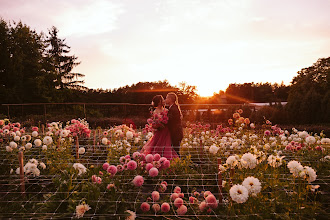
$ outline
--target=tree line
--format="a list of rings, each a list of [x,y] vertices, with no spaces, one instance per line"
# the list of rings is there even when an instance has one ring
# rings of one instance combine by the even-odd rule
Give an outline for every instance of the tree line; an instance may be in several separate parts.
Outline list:
[[[76,55],[70,55],[70,48],[63,39],[59,38],[58,34],[59,30],[54,26],[49,29],[47,33],[38,33],[22,22],[9,22],[0,18],[0,103],[49,103],[60,102],[133,103],[150,103],[154,95],[159,94],[164,96],[169,92],[177,92],[181,103],[192,104],[200,103],[205,104],[241,104],[255,102],[276,102],[287,101],[287,106],[273,106],[274,111],[281,113],[281,118],[296,123],[321,123],[330,121],[330,58],[321,58],[310,67],[302,69],[292,81],[291,85],[264,83],[256,83],[230,84],[225,91],[220,91],[207,98],[198,96],[196,87],[183,82],[176,86],[171,85],[167,80],[154,82],[140,82],[114,89],[90,89],[84,86],[84,74],[74,72],[74,67],[80,64]]]

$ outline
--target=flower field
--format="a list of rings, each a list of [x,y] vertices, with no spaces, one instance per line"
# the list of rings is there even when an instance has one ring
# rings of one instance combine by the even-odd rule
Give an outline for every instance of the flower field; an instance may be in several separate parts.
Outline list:
[[[80,218],[113,219],[249,219],[329,219],[329,209],[330,157],[329,153],[330,139],[323,134],[316,134],[295,130],[283,130],[267,120],[257,128],[249,119],[239,116],[243,112],[239,109],[228,122],[213,129],[207,124],[186,124],[180,150],[181,158],[170,161],[158,154],[146,155],[139,153],[142,147],[152,136],[152,129],[148,126],[142,129],[133,129],[125,125],[121,125],[104,129],[90,129],[87,121],[74,119],[68,122],[54,122],[44,126],[25,127],[19,123],[0,119],[0,218],[65,219]]]

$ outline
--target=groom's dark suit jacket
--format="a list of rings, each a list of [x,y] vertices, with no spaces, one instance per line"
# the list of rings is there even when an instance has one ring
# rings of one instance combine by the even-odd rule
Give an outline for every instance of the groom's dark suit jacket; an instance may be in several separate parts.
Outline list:
[[[168,127],[170,132],[172,144],[174,149],[179,153],[180,143],[183,137],[183,130],[181,122],[181,115],[178,106],[175,104],[174,104],[169,108],[168,115]]]

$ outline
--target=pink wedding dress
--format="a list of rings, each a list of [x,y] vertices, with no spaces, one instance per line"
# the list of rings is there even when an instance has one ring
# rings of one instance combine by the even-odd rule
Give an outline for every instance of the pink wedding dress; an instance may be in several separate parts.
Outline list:
[[[173,159],[178,157],[178,155],[172,147],[171,142],[171,138],[169,130],[167,126],[166,125],[163,129],[155,131],[153,136],[144,146],[140,152],[146,154],[144,155],[151,154],[161,154],[159,155],[166,158],[169,160]]]

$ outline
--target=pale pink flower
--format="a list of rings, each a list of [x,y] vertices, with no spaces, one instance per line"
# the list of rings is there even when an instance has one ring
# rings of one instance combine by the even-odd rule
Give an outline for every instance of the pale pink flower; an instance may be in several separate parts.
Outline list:
[[[171,200],[173,201],[177,199],[178,197],[179,199],[179,194],[177,193],[172,193],[170,197]]]
[[[153,201],[158,201],[160,199],[160,195],[158,191],[153,191],[152,193],[152,197]]]
[[[153,211],[156,212],[160,211],[160,209],[161,209],[159,204],[155,203],[157,204],[153,204],[152,207]]]
[[[174,206],[176,206],[178,208],[183,205],[183,200],[180,198],[176,198],[174,202]]]
[[[139,153],[141,152],[134,152],[133,154],[133,158],[134,160],[138,160],[139,159],[141,154]]]
[[[180,215],[185,215],[187,211],[187,207],[185,205],[181,205],[177,210],[177,214]]]
[[[137,187],[139,187],[143,185],[144,181],[143,177],[139,175],[135,176],[135,177],[132,182],[133,182],[133,184]]]
[[[205,201],[202,201],[199,206],[200,211],[204,212],[203,211],[207,208],[207,205]]]
[[[208,207],[213,208],[211,209],[216,209],[218,207],[218,203],[214,195],[212,194],[210,195],[205,198],[205,202],[207,203]]]
[[[149,172],[149,176],[154,177],[158,175],[158,169],[154,167],[150,169]]]
[[[117,188],[114,186],[116,185],[112,183],[107,185],[107,189],[109,190],[113,188]]]
[[[85,204],[81,204],[81,205],[76,206],[76,217],[79,218],[83,217],[86,211],[90,210],[91,209],[89,205]]]
[[[148,154],[148,156],[147,154],[145,158],[147,163],[152,163],[154,158],[152,154]]]
[[[176,193],[181,193],[181,188],[178,186],[176,186],[173,192]]]

